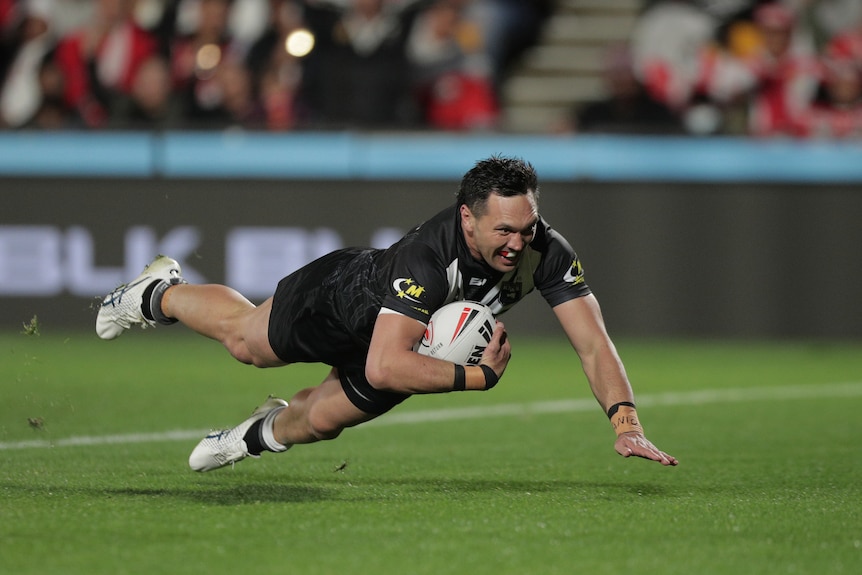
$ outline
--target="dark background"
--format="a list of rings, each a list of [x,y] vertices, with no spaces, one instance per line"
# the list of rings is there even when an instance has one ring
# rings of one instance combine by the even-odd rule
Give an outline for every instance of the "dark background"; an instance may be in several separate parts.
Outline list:
[[[862,337],[862,265],[862,195],[854,184],[767,184],[542,181],[539,211],[572,242],[584,265],[588,282],[600,300],[611,335],[687,337]],[[0,178],[0,226],[47,225],[63,230],[80,225],[93,234],[96,266],[123,266],[123,236],[129,227],[147,224],[160,235],[179,226],[194,226],[202,233],[192,266],[212,282],[225,282],[225,233],[238,226],[333,228],[347,245],[367,245],[374,231],[387,226],[406,230],[453,201],[458,181],[395,181],[216,179]],[[43,326],[56,329],[93,328],[92,298],[64,293],[45,297],[0,297],[0,329],[17,329],[35,314]],[[559,329],[541,297],[535,293],[504,318],[512,333],[547,334]]]

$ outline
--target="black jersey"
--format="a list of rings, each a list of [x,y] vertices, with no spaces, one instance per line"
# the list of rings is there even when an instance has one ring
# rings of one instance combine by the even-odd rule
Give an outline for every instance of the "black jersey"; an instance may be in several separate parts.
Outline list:
[[[577,255],[566,240],[541,218],[537,223],[535,236],[524,250],[515,269],[504,273],[493,269],[483,261],[477,261],[472,257],[462,231],[459,206],[451,206],[416,228],[380,256],[379,264],[388,282],[381,307],[409,316],[426,323],[435,310],[452,301],[469,300],[481,302],[489,306],[495,315],[502,314],[536,288],[552,307],[571,299],[590,293]]]
[[[459,207],[454,204],[412,230],[388,249],[345,248],[323,257],[282,280],[274,297],[270,328],[270,341],[279,357],[288,362],[300,361],[323,362],[331,365],[358,364],[364,361],[378,313],[399,313],[426,324],[435,310],[455,300],[474,300],[488,305],[496,315],[502,314],[536,288],[551,307],[590,293],[578,257],[567,241],[540,217],[534,238],[524,250],[515,269],[503,273],[472,257],[462,231]]]

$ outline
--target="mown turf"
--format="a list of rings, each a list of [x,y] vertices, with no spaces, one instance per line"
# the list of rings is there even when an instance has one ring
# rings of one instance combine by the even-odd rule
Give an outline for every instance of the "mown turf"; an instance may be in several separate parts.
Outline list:
[[[857,573],[862,557],[862,460],[857,439],[862,428],[862,342],[620,342],[619,347],[639,395],[652,398],[667,392],[774,388],[774,397],[671,405],[658,403],[639,410],[651,440],[682,461],[677,469],[619,457],[612,450],[613,434],[599,408],[550,414],[530,410],[529,402],[591,397],[575,356],[562,342],[518,341],[512,366],[493,392],[413,398],[392,414],[512,404],[525,406],[519,414],[434,422],[370,425],[346,432],[336,441],[305,446],[208,474],[189,472],[185,461],[196,440],[122,442],[131,433],[205,429],[238,422],[269,393],[288,395],[324,376],[321,365],[259,370],[233,363],[217,344],[175,329],[129,334],[113,342],[101,342],[89,333],[0,335],[0,573],[97,573],[526,574]],[[116,444],[21,448],[23,441],[118,435]],[[823,386],[825,396],[797,399],[781,397],[788,385]],[[860,383],[836,395],[832,383]]]

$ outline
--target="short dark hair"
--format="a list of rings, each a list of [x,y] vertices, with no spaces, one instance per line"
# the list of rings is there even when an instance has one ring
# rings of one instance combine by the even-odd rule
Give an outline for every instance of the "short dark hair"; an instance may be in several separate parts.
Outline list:
[[[532,192],[537,199],[539,194],[537,174],[533,166],[521,158],[508,157],[497,155],[480,161],[463,176],[457,196],[458,205],[466,204],[475,215],[483,215],[488,197],[493,193],[506,197],[526,194]]]

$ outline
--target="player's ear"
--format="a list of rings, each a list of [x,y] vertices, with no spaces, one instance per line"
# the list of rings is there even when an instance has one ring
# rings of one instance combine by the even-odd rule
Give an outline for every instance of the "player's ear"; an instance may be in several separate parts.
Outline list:
[[[468,233],[472,233],[474,224],[475,216],[466,204],[460,204],[460,212],[462,225],[462,229]]]

